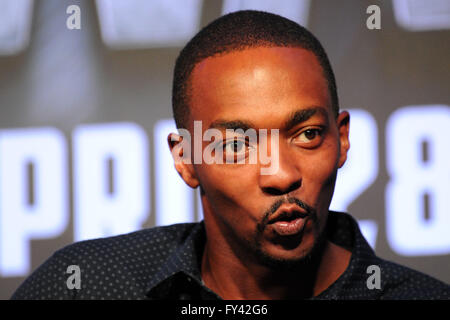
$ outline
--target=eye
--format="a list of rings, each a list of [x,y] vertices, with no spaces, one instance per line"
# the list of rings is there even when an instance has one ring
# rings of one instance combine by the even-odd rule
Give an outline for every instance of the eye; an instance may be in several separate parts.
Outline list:
[[[241,154],[246,152],[246,142],[242,140],[239,140],[236,139],[228,141],[224,144],[224,150],[226,154]]]
[[[305,131],[299,136],[309,141],[313,140],[318,134],[319,136],[319,130],[315,129],[309,129]]]
[[[313,147],[317,146],[321,143],[323,136],[323,129],[315,128],[311,128],[313,129],[309,129],[305,130],[298,135],[295,139],[296,142],[306,147]]]

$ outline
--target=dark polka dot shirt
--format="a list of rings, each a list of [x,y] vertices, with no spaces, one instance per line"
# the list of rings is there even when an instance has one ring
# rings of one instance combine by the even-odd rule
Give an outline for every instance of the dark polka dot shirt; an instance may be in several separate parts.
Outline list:
[[[206,237],[204,223],[200,222],[152,228],[114,237],[90,240],[72,244],[58,251],[29,276],[13,295],[11,299],[220,299],[220,297],[205,286],[201,279],[201,259]],[[346,248],[352,252],[350,263],[344,273],[328,288],[313,299],[450,299],[450,286],[422,273],[377,257],[360,232],[357,222],[349,214],[331,212],[327,225],[329,239],[336,244]],[[373,275],[367,271],[369,266],[377,266],[380,280],[368,279]],[[68,266],[77,266],[78,272],[68,272]]]

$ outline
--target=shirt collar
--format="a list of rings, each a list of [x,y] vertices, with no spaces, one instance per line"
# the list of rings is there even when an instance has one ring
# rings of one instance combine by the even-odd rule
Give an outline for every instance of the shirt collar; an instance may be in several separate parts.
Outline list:
[[[195,224],[181,245],[176,248],[169,256],[165,263],[162,264],[160,268],[148,283],[146,293],[147,291],[147,296],[160,298],[164,296],[176,280],[184,277],[200,285],[202,284],[201,275],[201,260],[206,240],[206,234],[204,225],[204,221]]]
[[[375,264],[380,261],[360,231],[357,221],[350,214],[330,211],[327,227],[328,237],[334,243],[348,249],[352,252],[351,258],[347,268],[341,276],[327,289],[312,299],[340,299],[345,298],[343,294],[348,286],[354,286],[356,283],[365,286],[367,276],[366,270],[368,263]],[[186,285],[190,285],[203,288],[216,298],[221,298],[204,286],[201,277],[201,260],[206,240],[206,235],[204,221],[194,224],[192,228],[182,244],[173,251],[165,262],[148,283],[146,292],[148,297],[159,299],[166,297],[168,293],[176,282],[184,281]]]
[[[367,267],[374,264],[379,265],[382,260],[376,256],[374,251],[367,242],[362,233],[356,220],[349,214],[331,211],[328,226],[328,237],[332,242],[345,248],[352,252],[349,264],[343,274],[328,288],[312,299],[348,299],[346,292],[350,289],[355,290],[356,287],[365,292],[367,299],[377,298],[382,290],[369,290],[367,287],[367,279],[369,275],[367,272]]]

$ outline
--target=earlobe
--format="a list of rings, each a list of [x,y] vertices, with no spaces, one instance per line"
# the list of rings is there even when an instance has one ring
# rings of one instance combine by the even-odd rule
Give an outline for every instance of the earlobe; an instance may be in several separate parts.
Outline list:
[[[343,166],[347,159],[347,154],[350,147],[349,136],[350,115],[347,111],[343,111],[338,115],[337,122],[339,137],[340,144],[340,148],[339,152],[340,152],[338,167],[340,168]]]
[[[185,151],[183,147],[186,143],[186,141],[183,141],[183,137],[179,135],[174,133],[170,133],[168,137],[168,142],[174,162],[175,169],[186,184],[192,188],[196,188],[199,186],[199,182],[196,176],[194,168],[191,162],[189,157],[186,157]]]

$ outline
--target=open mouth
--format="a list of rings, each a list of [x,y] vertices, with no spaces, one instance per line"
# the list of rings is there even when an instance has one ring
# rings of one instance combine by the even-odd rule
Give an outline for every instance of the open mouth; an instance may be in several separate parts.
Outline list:
[[[290,206],[289,208],[285,207],[280,207],[277,211],[273,216],[273,218],[268,221],[268,225],[271,225],[273,229],[278,235],[285,236],[289,236],[297,234],[302,231],[306,223],[309,216],[305,211],[297,206],[294,207]]]
[[[306,223],[307,218],[305,217],[299,217],[292,220],[281,220],[273,223],[272,226],[273,230],[278,234],[282,236],[287,236],[294,235],[298,233],[302,230]]]

